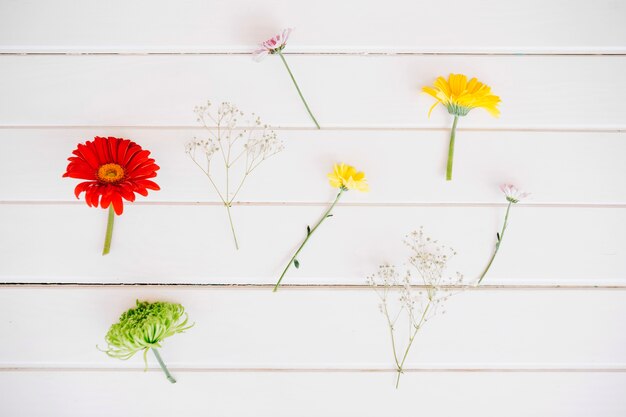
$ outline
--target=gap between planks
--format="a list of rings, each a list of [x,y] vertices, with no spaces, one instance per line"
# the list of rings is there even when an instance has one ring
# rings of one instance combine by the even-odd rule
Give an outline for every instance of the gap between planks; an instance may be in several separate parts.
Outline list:
[[[592,366],[567,368],[547,367],[540,367],[536,368],[526,367],[517,368],[511,367],[489,367],[485,368],[471,367],[434,367],[404,368],[403,373],[622,373],[626,372],[626,366],[617,365],[608,367],[596,367]],[[397,373],[396,368],[197,368],[167,367],[171,372],[180,373]],[[93,372],[163,372],[158,368],[149,368],[145,371],[144,368],[98,367],[55,367],[35,366],[31,367],[21,366],[0,367],[0,372],[61,372],[74,373]]]
[[[458,128],[457,132],[502,132],[563,133],[615,133],[620,134],[626,132],[626,126],[615,125],[602,127],[594,126],[571,126],[537,127],[517,126],[488,128],[484,127],[466,127]],[[204,130],[204,127],[195,125],[81,125],[22,125],[0,124],[0,130],[54,130],[97,129],[134,129],[157,130]],[[301,126],[272,126],[272,130],[277,131],[326,131],[349,132],[370,131],[381,132],[390,131],[429,132],[450,132],[450,127],[401,126],[324,126],[320,129]],[[259,130],[257,126],[241,126],[235,130]],[[217,128],[209,126],[210,131]]]
[[[69,288],[76,289],[141,287],[146,288],[164,288],[171,287],[179,289],[226,290],[269,290],[274,288],[275,283],[261,284],[221,283],[108,283],[104,282],[96,283],[62,282],[38,282],[34,283],[18,282],[0,282],[0,290],[18,288],[61,289]],[[605,284],[486,284],[478,286],[466,285],[443,285],[442,289],[476,291],[547,290],[626,290],[626,284]],[[371,291],[370,285],[362,284],[282,284],[281,290],[289,291],[334,290],[359,291]],[[411,285],[416,289],[423,289],[428,287],[421,285]],[[397,286],[392,288],[400,290],[403,286]]]
[[[375,207],[440,208],[506,208],[508,203],[436,202],[339,202],[338,207]],[[626,209],[626,203],[517,203],[516,208],[550,208],[561,209],[565,208],[578,209],[582,208],[605,209]],[[240,201],[231,203],[235,206],[262,207],[327,207],[330,202],[285,202]],[[211,206],[221,207],[224,203],[217,201],[135,201],[133,205],[144,206]],[[38,205],[43,206],[84,205],[84,201],[56,200],[0,200],[0,205]]]
[[[449,49],[439,49],[435,50],[414,48],[376,48],[352,47],[348,46],[341,48],[319,48],[291,47],[289,52],[283,54],[288,55],[313,56],[584,56],[626,56],[626,49],[621,47],[611,47],[587,49],[567,48],[534,48],[530,47],[510,49],[486,48],[478,48],[469,50]],[[63,46],[51,47],[6,47],[0,48],[0,55],[71,55],[137,56],[153,55],[162,56],[199,55],[230,56],[251,56],[256,47],[241,46],[227,46],[208,48],[177,46],[166,48],[133,48],[125,49],[112,47],[108,48]]]

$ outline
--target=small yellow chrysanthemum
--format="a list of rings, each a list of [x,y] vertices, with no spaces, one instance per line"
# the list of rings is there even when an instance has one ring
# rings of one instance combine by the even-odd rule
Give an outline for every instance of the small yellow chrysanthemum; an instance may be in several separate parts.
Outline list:
[[[499,97],[492,94],[490,87],[473,78],[468,81],[466,76],[462,74],[450,74],[447,81],[444,77],[438,77],[434,83],[434,87],[423,87],[422,91],[434,97],[437,101],[430,109],[428,114],[429,116],[433,109],[440,103],[447,107],[449,113],[456,116],[465,116],[472,108],[482,108],[486,110],[495,117],[499,116],[500,112],[497,106],[501,101]]]
[[[351,190],[356,190],[364,192],[369,192],[369,186],[363,172],[359,172],[352,166],[342,163],[340,164],[335,164],[333,171],[327,175],[331,186],[337,188],[341,188]]]

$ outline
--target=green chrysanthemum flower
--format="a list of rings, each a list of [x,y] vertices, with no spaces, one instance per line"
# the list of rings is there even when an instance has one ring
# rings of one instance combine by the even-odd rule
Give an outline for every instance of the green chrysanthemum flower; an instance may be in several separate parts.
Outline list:
[[[104,352],[111,357],[126,360],[132,357],[139,351],[143,351],[145,365],[147,370],[147,350],[152,350],[167,378],[172,383],[176,382],[167,369],[157,349],[161,347],[161,342],[166,338],[190,328],[194,325],[187,325],[188,317],[183,305],[166,302],[149,302],[136,300],[136,308],[131,308],[120,316],[119,322],[112,325],[105,337],[108,347]]]

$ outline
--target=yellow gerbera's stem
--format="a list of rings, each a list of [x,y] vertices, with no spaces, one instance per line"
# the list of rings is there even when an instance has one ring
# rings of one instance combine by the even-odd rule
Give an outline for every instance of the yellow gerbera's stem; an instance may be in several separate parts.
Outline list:
[[[107,255],[110,251],[111,242],[114,224],[115,213],[112,203],[109,207],[108,216],[108,220],[105,239],[102,255]]]
[[[490,268],[497,254],[507,227],[509,214],[512,203],[513,202],[509,202],[507,208],[503,225],[501,232],[497,235],[497,239],[494,251],[485,269],[479,278],[477,285],[480,284]]]
[[[168,380],[172,383],[176,383],[176,380],[170,373],[162,359],[157,349],[153,347],[151,349],[155,356],[161,368],[165,374]]]
[[[277,52],[285,66],[292,80],[293,84],[294,84],[301,99],[308,113],[318,129],[320,129],[320,125],[319,124],[313,115],[294,77],[289,67],[285,58],[280,50],[277,51]]]
[[[449,148],[447,166],[446,176],[446,180],[450,181],[452,178],[453,161],[454,153],[455,137],[457,124],[459,116],[455,115],[453,124],[451,132]]]
[[[277,291],[283,278],[291,265],[297,262],[297,257],[311,236],[323,222],[326,218],[330,217],[332,209],[333,209],[339,200],[342,194],[346,189],[342,187],[336,197],[334,201],[326,211],[316,225],[311,229],[307,228],[307,234],[304,240],[286,266],[283,271],[273,289],[273,293]],[[299,263],[295,265],[298,267]]]

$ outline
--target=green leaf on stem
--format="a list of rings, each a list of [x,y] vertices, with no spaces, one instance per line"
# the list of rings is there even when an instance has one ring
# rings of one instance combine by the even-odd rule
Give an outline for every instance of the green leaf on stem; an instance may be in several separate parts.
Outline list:
[[[310,235],[311,233],[310,225],[309,227],[307,224],[307,235]]]
[[[293,261],[295,267],[298,268],[299,268],[300,264],[298,260],[296,259],[294,259],[294,263]]]

